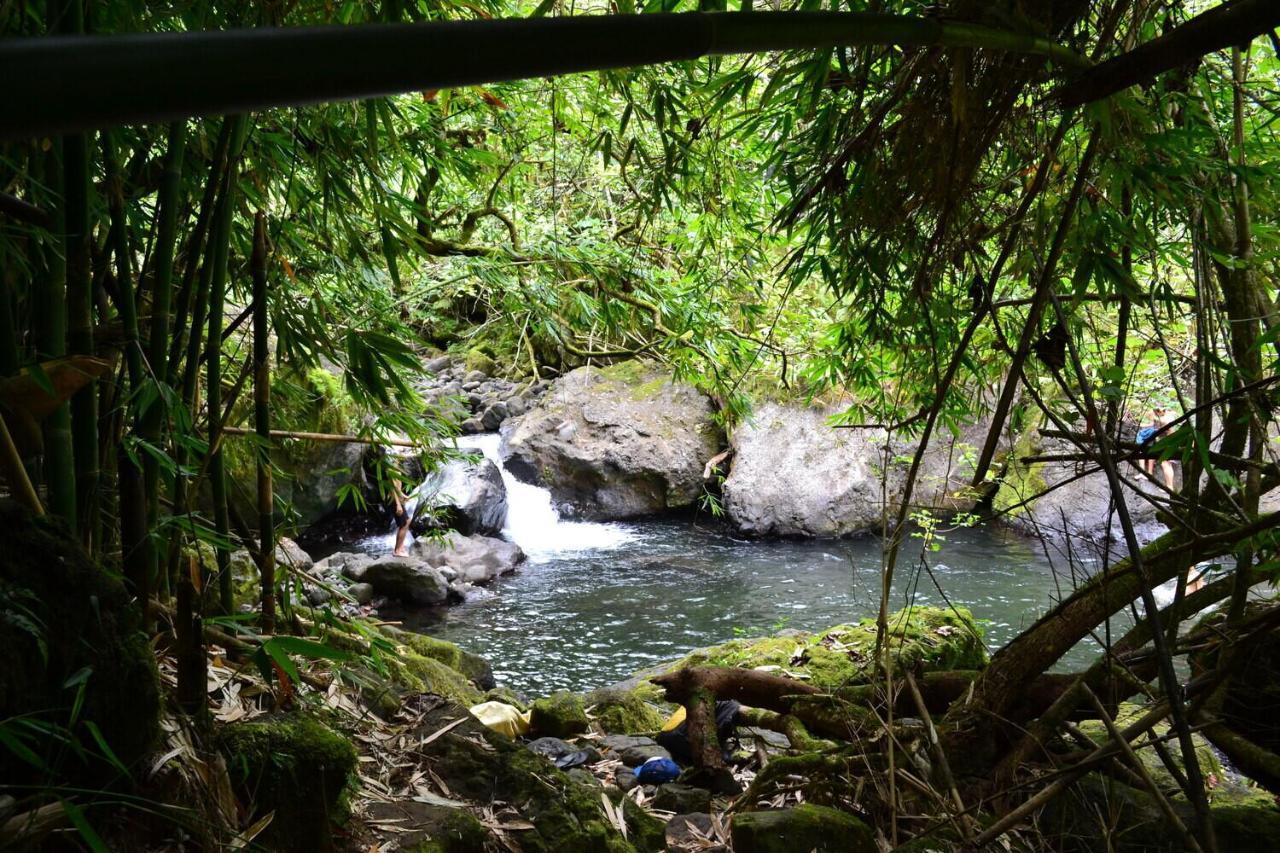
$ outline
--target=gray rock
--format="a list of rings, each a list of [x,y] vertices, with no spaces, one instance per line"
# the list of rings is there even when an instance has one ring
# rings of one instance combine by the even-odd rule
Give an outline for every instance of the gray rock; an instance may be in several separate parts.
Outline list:
[[[462,460],[450,461],[429,477],[420,490],[427,505],[436,511],[446,525],[467,535],[475,534],[496,535],[503,529],[508,509],[506,489],[498,466],[488,458],[473,463]]]
[[[678,783],[667,783],[658,786],[652,805],[655,809],[683,814],[694,812],[710,812],[711,794],[708,790]]]
[[[314,564],[309,555],[291,539],[282,536],[275,550],[275,563],[280,571],[290,567],[305,572],[310,572]],[[246,549],[238,549],[230,555],[229,564],[233,577],[240,579],[256,576],[257,568],[252,553]]]
[[[485,409],[481,419],[483,425],[489,430],[496,430],[508,416],[509,412],[507,407],[504,403],[498,402]]]
[[[464,375],[464,382],[475,382],[478,384],[486,380],[489,377],[483,371],[477,370],[471,370]]]
[[[1109,511],[1111,493],[1105,473],[1099,470],[1079,477],[1089,466],[1083,463],[1061,462],[1039,463],[1027,468],[1012,459],[994,502],[996,510],[1009,508],[1005,521],[1016,530],[1034,536],[1041,535],[1063,546],[1069,539],[1075,544],[1101,545],[1110,540],[1111,545],[1124,545],[1123,531],[1117,515]],[[1119,474],[1139,488],[1124,486],[1126,503],[1139,543],[1144,545],[1163,534],[1166,529],[1157,519],[1154,505],[1138,491],[1156,495],[1159,489],[1136,467],[1122,464]],[[1017,444],[1010,440],[999,448],[1007,457],[1078,452],[1075,447],[1065,440],[1036,440],[1038,435],[1034,433]]]
[[[724,436],[714,420],[714,408],[710,399],[689,385],[672,383],[667,372],[656,366],[632,361],[604,369],[580,368],[559,379],[551,392],[526,414],[503,423],[503,452],[507,469],[518,478],[547,487],[564,510],[579,517],[602,519],[635,517],[691,506],[702,493],[702,466],[721,448]]]
[[[440,374],[449,369],[452,360],[447,356],[442,355],[427,362],[424,366],[427,371],[433,374]]]
[[[581,767],[574,767],[565,772],[568,778],[578,784],[597,788],[601,787],[601,783],[588,769]]]
[[[612,735],[604,737],[600,742],[602,746],[616,753],[623,763],[630,767],[635,767],[654,757],[671,758],[670,753],[665,749],[657,744],[652,738],[641,736]]]
[[[417,539],[413,544],[411,550],[413,554],[432,566],[448,565],[457,571],[459,580],[471,583],[486,583],[499,576],[510,573],[526,558],[524,552],[514,543],[486,536],[464,536],[456,532],[450,532],[440,539],[426,537]]]
[[[617,769],[614,775],[614,782],[621,791],[626,792],[636,787],[639,783],[634,770],[624,767]]]
[[[518,396],[509,398],[504,401],[509,416],[516,417],[524,414],[527,410],[527,404],[523,398]]]
[[[486,431],[480,419],[475,417],[464,420],[460,425],[460,429],[463,434],[478,434]]]
[[[527,749],[553,760],[562,756],[578,751],[578,748],[559,738],[551,737],[541,737],[525,745]]]
[[[473,392],[480,387],[481,383],[477,381],[467,381],[462,384],[462,391]]]
[[[791,407],[770,403],[761,406],[733,435],[734,458],[722,490],[726,512],[739,529],[751,535],[836,537],[880,529],[887,509],[896,512],[915,443],[903,440],[889,444],[883,429],[836,429],[827,420],[837,410]],[[969,451],[982,440],[986,428],[976,424],[955,438],[947,431],[935,436],[922,462],[911,501],[913,506],[944,512],[971,510],[975,500],[967,485],[972,471]],[[882,477],[887,487],[887,507],[882,490]]]
[[[448,598],[448,585],[438,570],[428,561],[419,557],[401,557],[389,556],[374,560],[363,571],[362,580],[372,586],[376,594],[398,599],[406,604],[428,606],[444,604]]]
[[[348,592],[355,600],[359,604],[366,605],[372,602],[375,592],[374,588],[371,584],[362,582],[353,584],[348,588]]]
[[[328,590],[321,587],[308,585],[305,590],[305,596],[309,604],[314,607],[323,605],[332,599],[332,595]]]

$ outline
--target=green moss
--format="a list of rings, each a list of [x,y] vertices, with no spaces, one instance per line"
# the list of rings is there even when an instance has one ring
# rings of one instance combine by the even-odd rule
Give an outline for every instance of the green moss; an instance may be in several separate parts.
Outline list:
[[[470,371],[474,370],[479,371],[487,375],[493,375],[496,368],[496,364],[492,356],[479,348],[472,348],[466,353],[464,361],[466,370]]]
[[[585,697],[588,713],[605,732],[611,734],[638,734],[659,731],[667,716],[645,700],[639,691],[627,691],[605,688],[590,693]]]
[[[532,705],[531,727],[539,736],[566,737],[586,732],[590,724],[586,713],[583,699],[580,695],[558,690],[549,697],[536,700]]]
[[[998,490],[991,505],[998,513],[1016,516],[1027,511],[1027,507],[1022,502],[1045,492],[1047,487],[1041,471],[1041,466],[1023,464],[1020,459],[1037,453],[1036,430],[1027,429],[1018,438],[1013,448],[1004,459],[1004,469]]]
[[[396,681],[413,692],[438,694],[468,706],[478,704],[482,699],[482,694],[465,675],[437,660],[406,649],[400,653]]]
[[[275,815],[260,840],[269,849],[285,851],[327,850],[332,848],[331,823],[344,821],[347,815],[346,792],[354,777],[358,753],[347,739],[311,718],[300,716],[236,724],[220,729],[217,743],[226,758],[230,776],[243,803],[248,804],[255,819],[273,811]]]
[[[815,686],[828,691],[866,681],[873,666],[876,631],[875,620],[868,618],[856,624],[836,626],[817,633],[734,641],[692,653],[670,668],[677,669],[687,666],[774,667],[804,677]],[[926,670],[978,669],[986,665],[987,653],[972,615],[964,608],[954,610],[926,607],[917,607],[892,614],[889,619],[891,652],[900,669],[913,669],[919,666]]]
[[[483,824],[472,814],[462,809],[451,809],[446,814],[430,840],[407,848],[410,853],[484,853],[490,834]]]
[[[1176,790],[1179,786],[1153,748],[1135,750],[1138,756],[1153,779],[1162,790]],[[1209,743],[1201,735],[1193,733],[1192,738],[1203,777],[1215,776],[1222,778],[1223,768],[1217,754]],[[1125,702],[1120,705],[1115,716],[1115,721],[1122,729],[1135,722],[1145,714],[1149,709],[1137,704]],[[1083,720],[1079,725],[1081,730],[1100,743],[1109,738],[1105,724],[1100,720]],[[1171,731],[1168,723],[1159,723],[1151,730],[1156,737],[1163,737]],[[1175,763],[1184,770],[1180,749],[1175,742],[1169,752]]]
[[[476,684],[491,684],[493,680],[492,670],[488,662],[479,656],[466,651],[454,644],[440,639],[413,632],[399,630],[388,626],[383,628],[387,636],[407,646],[419,655],[436,660],[461,673]]]
[[[872,853],[878,849],[871,831],[863,821],[845,812],[831,808],[806,803],[791,809],[741,813],[734,816],[731,830],[734,853],[795,853],[799,851],[829,851],[843,853]]]
[[[130,768],[147,754],[159,737],[160,685],[154,655],[139,627],[138,612],[118,575],[90,559],[63,525],[49,518],[35,518],[12,501],[0,500],[0,707],[0,721],[18,717],[66,730],[84,747],[84,762],[62,744],[36,740],[31,746],[51,763],[39,774],[7,748],[0,748],[0,779],[8,784],[47,783],[66,785],[102,784],[118,776],[84,723],[95,724],[113,753]],[[71,709],[79,702],[79,714],[72,720]]]

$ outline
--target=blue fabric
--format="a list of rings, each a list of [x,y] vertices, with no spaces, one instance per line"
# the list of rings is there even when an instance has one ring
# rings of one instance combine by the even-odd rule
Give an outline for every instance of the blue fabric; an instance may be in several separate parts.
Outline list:
[[[1151,441],[1151,440],[1157,431],[1156,427],[1147,426],[1140,429],[1137,433],[1136,439],[1138,444],[1144,445]]]
[[[636,779],[643,784],[662,784],[676,780],[680,774],[680,769],[672,759],[658,757],[653,757],[644,762],[636,772]]]

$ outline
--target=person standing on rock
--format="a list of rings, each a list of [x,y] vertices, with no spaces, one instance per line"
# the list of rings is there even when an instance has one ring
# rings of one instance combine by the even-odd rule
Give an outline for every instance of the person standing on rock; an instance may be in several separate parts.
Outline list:
[[[403,493],[401,481],[397,478],[393,477],[390,482],[393,504],[393,515],[397,526],[393,556],[408,556],[405,544],[409,527],[410,517],[406,507],[406,498]]]
[[[1173,419],[1173,414],[1168,408],[1162,405],[1156,405],[1150,413],[1149,422],[1138,430],[1136,438],[1138,444],[1145,449],[1154,439],[1159,430],[1170,423]],[[1163,478],[1167,487],[1172,490],[1174,486],[1174,473],[1172,461],[1165,460],[1160,462]],[[1147,456],[1142,461],[1142,469],[1154,480],[1156,460],[1153,456]]]

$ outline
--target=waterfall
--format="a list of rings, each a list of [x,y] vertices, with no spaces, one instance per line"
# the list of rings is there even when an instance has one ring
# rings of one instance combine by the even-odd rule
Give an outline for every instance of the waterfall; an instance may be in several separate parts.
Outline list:
[[[532,560],[543,560],[568,553],[614,549],[635,540],[636,532],[630,526],[613,523],[562,521],[554,506],[550,492],[546,489],[520,481],[507,471],[499,454],[500,437],[497,432],[459,437],[456,441],[457,448],[477,450],[498,466],[507,492],[508,509],[503,531],[504,536],[519,545]]]

